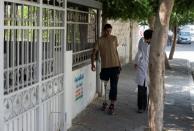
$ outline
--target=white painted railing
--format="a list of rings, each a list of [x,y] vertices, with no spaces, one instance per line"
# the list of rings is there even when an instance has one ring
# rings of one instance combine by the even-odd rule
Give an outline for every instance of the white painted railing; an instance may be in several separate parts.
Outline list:
[[[1,44],[0,53],[3,53],[0,57],[2,67],[0,67],[3,75],[0,79],[3,85],[0,87],[2,92],[0,95],[0,107],[2,107],[2,113],[0,113],[0,130],[3,131],[65,131],[65,124],[66,116],[64,112],[64,67],[65,27],[66,23],[65,19],[66,9],[66,0],[1,0],[0,5],[1,12],[4,12],[4,15],[0,15],[1,20],[0,23],[1,30],[0,37]]]

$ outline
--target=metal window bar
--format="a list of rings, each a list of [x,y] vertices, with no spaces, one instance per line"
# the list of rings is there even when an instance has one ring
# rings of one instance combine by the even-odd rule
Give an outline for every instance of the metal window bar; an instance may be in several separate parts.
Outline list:
[[[33,6],[25,5],[22,4],[24,3],[18,4],[14,4],[10,2],[5,2],[5,18],[4,20],[5,26],[11,26],[9,25],[15,26],[13,25],[19,26],[24,25],[22,26],[28,25],[32,26],[33,23],[38,23],[37,20],[38,11],[37,7]],[[24,9],[25,11],[25,12],[23,11]],[[30,10],[28,11],[25,10]],[[13,11],[14,9],[14,13]],[[36,17],[33,17],[34,16]]]
[[[35,43],[35,32],[37,32],[32,30],[32,40],[33,42],[31,44],[31,63],[34,63],[34,59],[35,55],[34,57],[35,53],[34,54],[35,51],[35,45],[34,47]],[[34,82],[34,78],[33,76],[34,70],[33,71],[34,68],[34,64],[32,64],[31,67],[31,86]]]
[[[58,65],[56,66],[60,67],[56,69],[58,69],[58,73],[62,72],[61,71],[61,65],[62,67],[60,60],[61,62],[61,33],[59,29],[58,31],[58,37],[57,35],[58,40],[57,51],[58,53],[57,54],[58,58],[57,56],[58,60]]]
[[[56,43],[55,41],[55,46],[56,60],[56,67],[55,65],[56,70],[56,74],[59,74],[59,70],[61,65],[59,65],[59,59],[60,61],[59,55],[60,51],[59,50],[59,45],[60,41],[59,37],[60,33],[59,35],[59,30],[55,30],[55,39]]]
[[[54,75],[57,75],[58,74],[57,69],[58,71],[57,65],[57,61],[58,63],[57,58],[58,58],[56,49],[57,41],[58,41],[57,36],[57,30],[54,29],[53,33],[54,31],[54,40],[53,38],[54,44],[54,67],[55,71],[54,69]],[[55,16],[55,12],[53,12],[53,23],[55,26],[55,20],[56,20]]]
[[[34,37],[35,39],[34,43],[35,41],[34,46],[35,44],[34,53],[34,61],[33,62],[35,63],[33,69],[33,73],[34,83],[33,84],[37,82],[38,82],[38,76],[37,78],[38,74],[38,71],[37,73],[38,67],[38,36],[39,32],[36,30],[34,35],[36,36]]]
[[[87,50],[93,48],[93,46],[96,40],[97,28],[97,11],[93,9],[88,9],[88,11],[83,11],[75,8],[73,9],[68,8],[67,11],[67,50],[73,50],[73,68],[78,67],[76,66],[87,64],[90,58],[91,53],[92,52]],[[73,38],[70,37],[73,36]]]
[[[42,45],[42,78],[43,76],[42,80],[43,79],[45,78],[43,77],[45,73],[44,68],[44,63],[45,65],[44,61],[45,57],[44,52],[45,54],[45,48],[46,38],[44,38],[44,35],[46,35],[46,31],[43,30],[42,34],[43,32]]]
[[[60,66],[63,66],[61,65],[60,64],[60,43],[61,45],[60,37],[61,33],[60,35],[60,30],[55,30],[55,46],[56,60],[56,68],[55,66],[56,70],[56,74],[59,74],[60,72]]]
[[[57,71],[55,70],[57,70],[56,65],[57,65],[56,56],[56,48],[55,50],[56,46],[56,32],[57,31],[53,30],[53,41],[54,53],[53,51],[54,55],[53,53],[54,57],[53,55],[54,61],[53,68],[54,66],[53,70],[54,69],[53,71],[54,75],[57,75]]]
[[[29,78],[28,73],[28,68],[27,67],[29,55],[29,48],[28,50],[29,42],[29,34],[28,30],[25,30],[24,35],[25,40],[24,38],[25,46],[25,51],[24,49],[25,53],[25,61],[24,65],[25,63],[24,68],[24,86],[25,88],[28,84],[28,76]]]
[[[43,52],[42,56],[43,60],[42,73],[43,79],[46,79],[46,69],[45,69],[47,61],[46,57],[47,51],[46,53],[47,49],[46,50],[48,43],[49,45],[48,36],[49,38],[48,34],[49,36],[48,31],[49,30],[44,30],[43,33],[45,36],[44,37],[46,38],[43,38],[43,46],[42,50],[43,48],[42,54]]]
[[[24,30],[24,46],[23,44],[24,48],[23,47],[24,51],[24,59],[23,57],[24,61],[23,71],[24,75],[23,73],[24,79],[24,87],[28,86],[27,85],[28,75],[28,71],[26,65],[27,67],[28,59],[28,30]]]
[[[64,43],[63,37],[61,36],[64,36],[64,31],[60,32],[60,44],[61,42],[60,47],[60,55],[59,53],[60,58],[59,62],[61,62],[58,64],[62,65],[60,67],[60,72],[63,72],[63,66],[64,68],[63,60],[63,56],[62,58],[63,54],[63,48],[62,50],[63,46],[62,43]]]
[[[4,37],[5,37],[4,42],[5,43],[4,48],[5,48],[4,51],[4,59],[5,61],[4,64],[5,62],[4,69],[8,69],[9,67],[9,35],[10,37],[9,33],[10,31],[9,30],[5,30],[4,33],[5,34]],[[8,94],[9,82],[9,71],[7,71],[9,70],[5,71],[4,76],[6,86],[5,84],[4,88],[4,94]]]
[[[51,70],[51,74],[49,75],[53,76],[54,74],[54,33],[51,29],[49,33],[51,37],[50,36],[51,50],[51,59],[52,57],[51,62],[50,68]]]
[[[52,71],[54,67],[54,71],[55,75],[61,73],[62,73],[62,68],[63,66],[61,65],[63,60],[62,59],[62,54],[63,54],[61,49],[62,47],[62,35],[64,31],[62,29],[60,30],[48,30],[46,34],[48,35],[46,37],[48,38],[46,43],[43,44],[43,73],[43,79],[45,79],[49,78],[52,74],[53,76]],[[54,46],[54,50],[53,48],[50,48]],[[53,64],[54,62],[54,66],[53,68]],[[53,36],[54,34],[54,38]]]
[[[30,68],[29,70],[30,62],[30,43],[31,45],[30,40],[30,30],[31,29],[27,30],[27,57],[26,70],[27,70],[26,73],[27,79],[26,80],[27,82],[26,83],[27,85],[25,86],[29,86],[30,80]],[[28,26],[30,22],[28,20]],[[28,9],[29,9],[29,8],[28,7]],[[29,17],[29,14],[28,15]]]
[[[46,43],[45,48],[46,46],[45,50],[46,48],[45,53],[45,61],[46,59],[45,64],[45,76],[48,77],[49,77],[48,74],[48,67],[49,65],[48,64],[49,60],[48,62],[49,58],[48,56],[50,52],[49,51],[49,47],[50,43],[48,43],[50,42]],[[49,34],[49,33],[48,32],[48,34]]]
[[[5,6],[4,10],[5,8],[4,13],[4,19],[5,17],[4,21],[4,25],[10,25],[10,21],[11,17],[10,14],[11,16],[10,9],[10,3],[9,2],[5,2],[4,6]]]
[[[64,7],[65,2],[63,1],[65,0],[43,0],[43,4],[50,5],[51,6]]]
[[[73,68],[77,66],[82,64],[87,63],[90,61],[91,53],[92,53],[92,49],[87,49],[89,50],[84,50],[79,52],[73,53]]]
[[[32,2],[39,3],[39,0],[22,0],[25,1]]]
[[[63,76],[63,52],[62,48],[64,45],[63,37],[64,33],[64,19],[60,17],[62,16],[65,10],[63,9],[55,9],[53,6],[52,9],[48,9],[52,13],[54,11],[55,15],[56,22],[52,23],[53,22],[48,23],[49,28],[47,29],[43,27],[39,28],[40,23],[39,22],[39,11],[43,7],[29,2],[39,2],[39,0],[26,0],[22,1],[16,0],[14,1],[10,0],[6,0],[8,1],[5,7],[5,20],[4,24],[5,28],[4,53],[5,60],[4,71],[4,81],[5,85],[4,93],[7,92],[5,96],[7,98],[20,94],[22,96],[26,91],[31,90],[31,86],[36,83],[40,82],[38,78],[38,67],[41,67],[38,56],[42,54],[38,54],[39,46],[38,42],[40,38],[42,30],[46,29],[48,34],[48,39],[43,46],[45,51],[45,58],[43,55],[44,62],[46,66],[44,67],[46,71],[47,78],[49,78],[50,74],[54,77],[46,80],[51,82],[56,76],[60,76],[57,86],[60,89],[57,95],[60,96],[64,93],[62,92]],[[37,108],[43,103],[39,103],[40,105],[30,110],[31,106],[28,102],[27,105],[23,104],[21,105],[26,107],[21,110],[20,114],[15,114],[8,118],[6,124],[7,131],[13,130],[17,130],[36,131],[40,126],[36,120],[38,120],[38,114],[41,115],[41,111]],[[63,99],[58,97],[49,99],[54,102],[55,107],[50,108],[56,112],[60,112],[64,110],[59,107],[59,98],[62,104]],[[52,72],[52,70],[57,68],[56,73],[57,74],[49,73],[49,68]],[[13,98],[13,103],[17,100]],[[55,119],[58,119],[58,116],[55,116]],[[49,65],[49,62],[54,63]],[[64,122],[62,119],[60,122]],[[50,6],[45,7],[50,8]],[[56,67],[59,66],[59,68]],[[54,127],[57,128],[57,126]]]
[[[47,65],[47,74],[48,78],[51,77],[50,72],[50,62],[52,58],[53,57],[50,57],[51,52],[50,51],[52,50],[51,46],[51,42],[48,43],[47,54],[47,60],[48,58]],[[49,32],[48,33],[49,35]]]
[[[50,58],[49,62],[49,66],[48,73],[49,71],[48,75],[50,76],[54,75],[52,73],[52,66],[53,58],[53,54],[52,56],[53,50],[52,41],[51,40],[50,44],[51,42],[50,47],[49,53],[50,51],[49,56],[49,60]],[[49,34],[51,33],[49,32],[48,32]]]
[[[14,90],[14,70],[13,66],[14,68],[15,59],[14,55],[15,51],[15,32],[16,31],[12,30],[11,45],[11,56],[10,54],[11,58],[10,61],[11,59],[11,64],[10,79],[10,83],[11,87],[9,89],[9,93],[12,93]]]
[[[62,62],[59,54],[60,52],[58,48],[57,49],[57,45],[59,45],[59,42],[62,46],[62,41],[58,40],[59,39],[61,34],[60,34],[58,30],[60,30],[63,32],[65,31],[57,28],[55,30],[55,27],[61,27],[59,26],[63,24],[59,24],[64,22],[63,21],[64,19],[59,18],[61,13],[62,15],[63,13],[63,11],[56,10],[50,9],[43,9],[43,25],[49,27],[53,27],[52,29],[48,29],[48,35],[47,33],[48,42],[47,46],[45,45],[42,47],[44,48],[43,53],[44,58],[43,67],[42,71],[44,72],[43,74],[43,78],[41,79],[46,79],[50,77],[51,76],[56,75],[60,73],[63,73],[58,69],[60,68],[62,68],[59,64],[58,60],[59,61]],[[58,68],[57,67],[58,65],[60,67]],[[47,54],[44,54],[45,53]]]
[[[62,43],[64,43],[63,37],[61,36],[64,36],[64,31],[60,32],[60,42],[61,40],[60,49],[60,55],[59,53],[60,59],[60,66],[61,64],[60,68],[60,72],[63,72],[63,66],[64,68],[63,60],[63,56],[62,58],[63,54],[63,47]]]
[[[30,30],[30,37],[29,35],[30,39],[30,56],[29,60],[30,58],[29,62],[32,63],[32,53],[33,49],[32,51],[33,45],[33,30]],[[31,85],[32,83],[32,65],[31,63],[28,67],[29,71],[29,84],[27,85]]]
[[[74,25],[72,24],[67,24],[67,37],[66,35],[67,39],[67,50],[72,50],[73,48],[74,38],[73,34],[74,36]]]
[[[58,47],[57,47],[59,43],[58,34],[59,36],[58,31],[59,30],[54,30],[55,33],[54,37],[55,35],[55,49],[54,47],[55,51],[54,49],[55,53],[55,62],[56,60],[55,65],[55,70],[56,68],[55,72],[56,76],[59,72],[58,70],[60,65],[58,65],[58,59],[59,61],[58,56],[58,52],[59,54],[58,49]]]
[[[52,39],[53,41],[52,37],[53,39],[52,30],[51,30],[48,32],[50,36],[49,38],[50,44],[50,48],[49,59],[50,57],[49,63],[50,61],[49,70],[49,75],[50,77],[54,75],[53,72],[53,43]]]
[[[60,53],[60,63],[61,61],[60,66],[61,64],[60,72],[64,72],[64,61],[63,56],[64,52],[63,54],[64,50],[64,44],[61,43],[65,43],[64,39],[65,33],[64,29],[61,33],[60,37],[61,37],[60,41],[61,39]]]
[[[20,68],[21,72],[20,70],[21,75],[20,73],[21,79],[20,84],[22,89],[23,87],[24,89],[24,80],[25,82],[24,77],[24,67],[23,69],[25,62],[25,58],[24,60],[25,56],[24,58],[25,52],[25,40],[24,35],[25,33],[23,29],[22,32],[22,38],[21,47],[21,51],[22,53],[20,57],[21,57],[21,61]]]
[[[48,66],[48,61],[46,60],[48,60],[47,56],[48,52],[48,45],[51,43],[47,42],[49,43],[45,43],[45,50],[44,55],[45,55],[44,68],[44,73],[46,80],[48,78],[48,74],[47,70]]]
[[[17,73],[16,71],[17,75],[17,77],[16,75],[17,79],[16,83],[17,89],[18,91],[19,89],[19,66],[20,62],[19,64],[20,59],[21,59],[19,54],[20,52],[19,53],[20,45],[21,38],[21,34],[20,30],[15,30],[17,31],[16,34],[18,34],[17,37],[17,56],[16,54],[17,58]]]
[[[4,69],[5,67],[4,77],[5,89],[4,94],[8,94],[23,88],[24,87],[29,86],[37,82],[37,80],[32,79],[37,77],[33,76],[37,65],[37,62],[33,60],[34,58],[38,56],[33,56],[37,53],[33,53],[34,51],[34,46],[37,41],[35,41],[35,36],[39,32],[34,29],[24,29],[20,28],[22,29],[7,29],[5,31],[4,47],[5,61]],[[31,26],[38,25],[36,21],[38,21],[33,19],[34,15],[29,15],[32,14],[37,14],[37,7],[32,7],[24,5],[12,3],[10,2],[5,2],[5,18],[4,25],[7,26]],[[26,13],[24,13],[24,9]],[[32,20],[32,22],[29,21]]]
[[[87,19],[89,12],[87,11],[83,11],[76,9],[72,9],[68,8],[67,11],[67,21],[70,22],[83,22],[88,23]]]

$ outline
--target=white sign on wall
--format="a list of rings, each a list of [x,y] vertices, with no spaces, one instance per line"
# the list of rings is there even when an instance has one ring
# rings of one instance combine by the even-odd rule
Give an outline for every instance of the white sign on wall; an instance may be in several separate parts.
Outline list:
[[[78,74],[74,77],[75,91],[75,101],[76,101],[83,98],[83,93],[84,79],[84,73],[80,72],[80,74]]]

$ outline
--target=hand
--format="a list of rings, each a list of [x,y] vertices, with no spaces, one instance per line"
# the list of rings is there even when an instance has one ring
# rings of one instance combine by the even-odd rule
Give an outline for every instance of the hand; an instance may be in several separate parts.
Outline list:
[[[119,71],[123,70],[122,69],[121,65],[119,68]]]
[[[94,71],[96,71],[96,67],[93,63],[91,66],[91,70]]]
[[[136,64],[134,64],[134,68],[137,69],[138,65]]]

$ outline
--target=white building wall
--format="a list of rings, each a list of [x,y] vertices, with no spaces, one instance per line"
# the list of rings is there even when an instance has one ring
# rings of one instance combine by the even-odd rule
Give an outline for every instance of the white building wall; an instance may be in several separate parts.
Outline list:
[[[119,43],[118,50],[119,56],[122,64],[124,64],[129,63],[129,57],[130,51],[129,53],[130,45],[130,33],[131,29],[130,28],[130,23],[129,21],[125,22],[119,21],[115,21],[112,20],[108,22],[113,26],[113,29],[112,34],[116,36],[117,36],[118,42]]]
[[[131,55],[132,62],[135,58],[135,56],[137,52],[138,48],[138,43],[140,38],[141,38],[139,30],[139,24],[137,22],[133,22],[132,25],[132,31],[133,29],[132,34],[132,51],[131,53],[132,57]]]
[[[115,21],[113,20],[109,20],[108,23],[110,23],[112,26],[113,27],[112,34],[117,36],[119,45],[118,50],[119,55],[122,65],[126,64],[133,61],[136,53],[137,51],[137,46],[139,38],[140,38],[139,33],[139,26],[137,22],[129,21],[123,21],[119,20]],[[131,36],[130,37],[130,32],[133,35]]]
[[[72,85],[72,77],[73,79],[72,72],[72,64],[69,63],[72,63],[72,51],[66,51],[65,54],[64,60],[65,64],[65,67],[64,72],[65,72],[64,76],[65,74],[64,79],[64,89],[65,87],[64,91],[65,89],[64,95],[65,99],[64,97],[65,101],[64,105],[65,107],[64,106],[65,111],[64,111],[66,114],[66,128],[70,128],[72,125],[72,98],[73,98],[72,94],[73,90]]]
[[[72,88],[72,118],[75,118],[79,113],[85,109],[87,105],[91,103],[94,98],[96,94],[96,73],[91,71],[91,65],[87,65],[87,66],[81,68],[77,70],[73,71]]]

